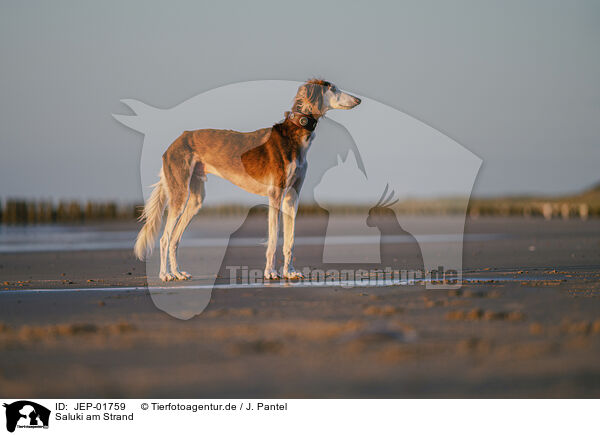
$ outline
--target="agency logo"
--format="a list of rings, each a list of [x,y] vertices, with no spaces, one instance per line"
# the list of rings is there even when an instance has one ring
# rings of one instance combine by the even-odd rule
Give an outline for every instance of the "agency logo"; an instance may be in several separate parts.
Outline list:
[[[285,201],[269,207],[275,235],[282,221],[284,237],[282,272],[291,265],[294,244],[310,247],[312,254],[297,260],[296,267],[343,272],[350,269],[355,277],[365,270],[398,270],[415,271],[415,279],[429,289],[455,289],[461,286],[464,229],[468,203],[482,160],[451,138],[409,115],[364,95],[355,95],[363,102],[351,110],[330,110],[320,120],[306,157],[308,169],[299,188],[291,187]],[[229,285],[221,281],[231,275],[226,266],[240,266],[241,273],[254,270],[253,264],[227,263],[230,247],[259,247],[260,240],[237,236],[251,212],[265,203],[254,191],[262,195],[262,179],[244,161],[243,155],[260,155],[273,130],[271,126],[281,122],[303,83],[283,80],[261,80],[229,84],[197,95],[170,109],[160,109],[132,99],[121,100],[135,113],[131,115],[113,115],[116,120],[144,135],[140,167],[142,193],[153,218],[141,245],[146,247],[146,270],[150,295],[158,308],[179,319],[189,319],[203,312],[209,303],[214,285]],[[211,145],[202,151],[206,161],[207,152],[228,168],[222,180],[220,175],[207,178],[212,166],[192,160],[169,165],[188,170],[185,176],[164,175],[163,154],[183,133],[206,129],[242,132],[257,135],[255,140],[242,140],[222,155],[222,148]],[[203,205],[211,205],[211,198],[217,204],[237,204],[239,213],[232,213],[202,234],[186,229],[190,221]],[[294,235],[295,206],[299,203],[311,205],[324,220],[313,219],[310,236]],[[278,249],[275,236],[267,244],[269,268],[263,276],[271,281],[279,276],[274,263]],[[175,179],[178,206],[167,204],[167,187],[155,184],[164,177]],[[177,210],[165,220],[165,232],[160,233],[164,206]],[[313,272],[295,277],[308,285],[314,284]],[[349,220],[345,205],[362,205]],[[278,170],[256,165],[256,171]],[[365,285],[362,278],[354,285]],[[148,255],[153,246],[157,254]]]
[[[16,428],[23,429],[37,429],[41,428],[48,429],[50,416],[51,411],[45,407],[34,402],[25,400],[21,400],[8,404],[2,404],[6,409],[6,428],[10,433],[14,432]]]

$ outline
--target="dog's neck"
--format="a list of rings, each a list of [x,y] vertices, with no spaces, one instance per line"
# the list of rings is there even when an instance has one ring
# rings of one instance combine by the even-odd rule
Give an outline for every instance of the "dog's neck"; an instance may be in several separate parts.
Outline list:
[[[283,122],[279,123],[282,129],[281,133],[285,135],[289,140],[288,144],[295,149],[294,154],[300,156],[301,159],[305,159],[308,150],[314,137],[314,129],[317,125],[318,117],[314,115],[308,115],[301,112],[294,111],[292,112],[285,112]],[[301,121],[302,117],[306,119],[306,122]],[[301,125],[305,123],[307,125]]]
[[[319,117],[311,114],[306,114],[301,112],[295,111],[285,113],[287,118],[293,124],[310,132],[314,131],[317,125]]]
[[[291,112],[285,112],[285,120],[290,122],[296,126],[308,131],[312,132],[317,128],[317,124],[321,115],[315,114],[309,114],[301,112],[296,110],[292,110]]]

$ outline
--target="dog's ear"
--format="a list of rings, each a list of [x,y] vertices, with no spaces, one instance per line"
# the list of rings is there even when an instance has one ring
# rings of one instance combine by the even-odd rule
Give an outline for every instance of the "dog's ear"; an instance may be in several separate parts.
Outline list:
[[[305,85],[306,91],[306,98],[310,101],[313,106],[319,110],[322,108],[323,102],[323,98],[325,91],[325,86],[318,84],[310,83]]]

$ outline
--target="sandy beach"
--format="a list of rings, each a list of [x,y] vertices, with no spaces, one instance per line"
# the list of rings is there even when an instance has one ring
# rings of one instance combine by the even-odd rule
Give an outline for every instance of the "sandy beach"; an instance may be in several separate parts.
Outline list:
[[[554,220],[511,218],[482,218],[467,221],[463,258],[465,284],[458,290],[426,290],[422,284],[363,288],[270,286],[215,289],[205,312],[189,321],[180,321],[157,309],[148,291],[145,265],[134,259],[129,247],[139,226],[132,222],[64,227],[2,227],[0,234],[0,389],[8,397],[556,397],[599,397],[600,389],[600,220]],[[262,215],[247,220],[232,238],[219,275],[224,283],[227,265],[262,267],[265,247],[234,242],[264,237],[266,226]],[[190,239],[201,239],[227,227],[222,221],[198,217],[190,229]],[[296,248],[296,266],[319,267],[319,247],[306,242]],[[420,267],[411,242],[385,246],[406,267]],[[298,237],[308,239],[322,233],[324,220],[305,216],[298,221]],[[202,255],[204,247],[184,247],[189,258]],[[429,218],[434,226],[443,230],[444,218]]]

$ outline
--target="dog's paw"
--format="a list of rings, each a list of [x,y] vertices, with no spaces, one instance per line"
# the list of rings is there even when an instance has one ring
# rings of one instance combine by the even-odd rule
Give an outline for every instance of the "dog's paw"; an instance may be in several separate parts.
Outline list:
[[[290,271],[284,271],[284,275],[283,273],[284,278],[292,280],[303,279],[304,279],[304,275],[300,272],[297,271],[293,269],[288,270]]]
[[[278,279],[280,278],[279,275],[276,270],[272,269],[266,269],[264,272],[264,278],[267,280]]]
[[[166,282],[176,280],[176,276],[171,273],[162,273],[158,276],[161,280]]]
[[[192,278],[192,275],[184,271],[178,271],[174,273],[174,276],[179,280],[187,280]]]

